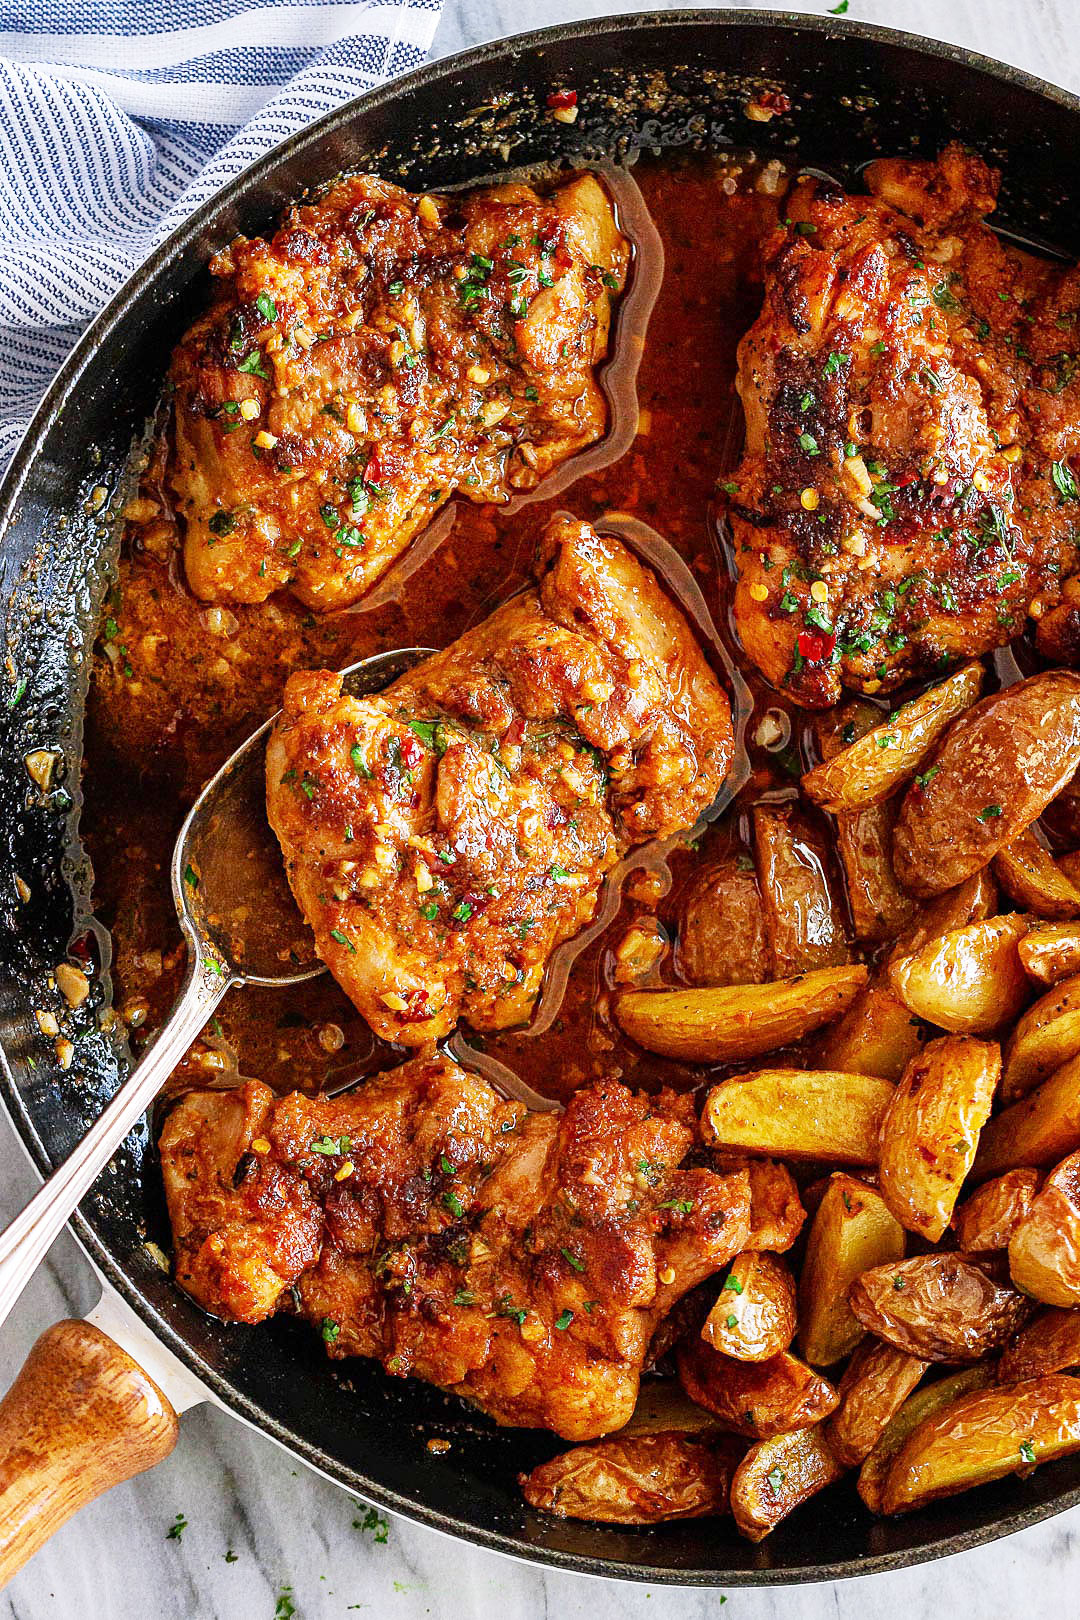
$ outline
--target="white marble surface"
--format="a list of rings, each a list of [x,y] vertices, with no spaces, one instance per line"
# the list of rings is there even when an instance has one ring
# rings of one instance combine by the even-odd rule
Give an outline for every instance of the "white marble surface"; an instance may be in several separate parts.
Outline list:
[[[643,1588],[533,1569],[393,1519],[384,1543],[354,1525],[359,1516],[350,1498],[223,1413],[202,1407],[185,1417],[177,1452],[157,1470],[111,1492],[66,1527],[0,1596],[0,1620],[275,1620],[343,1620],[352,1612],[389,1620],[478,1620],[499,1613],[502,1620],[558,1615],[561,1620],[704,1620],[726,1602],[733,1620],[885,1620],[960,1615],[966,1620],[996,1620],[1023,1614],[1075,1616],[1080,1565],[1080,1510],[975,1553],[892,1575],[828,1586],[719,1594]],[[851,0],[849,15],[968,45],[1080,90],[1080,37],[1075,0]],[[6,1388],[39,1330],[59,1317],[87,1310],[97,1294],[92,1278],[72,1239],[65,1235],[0,1334],[0,1385]],[[633,0],[447,0],[433,51],[441,56],[481,41],[557,21],[634,9]],[[0,1222],[6,1223],[34,1189],[34,1178],[5,1120],[0,1119]],[[189,1521],[181,1541],[166,1539],[178,1512]],[[825,0],[798,9],[824,12]]]

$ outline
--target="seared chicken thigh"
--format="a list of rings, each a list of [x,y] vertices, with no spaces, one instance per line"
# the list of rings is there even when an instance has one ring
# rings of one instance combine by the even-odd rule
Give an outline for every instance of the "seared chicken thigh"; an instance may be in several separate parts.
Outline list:
[[[562,1116],[531,1115],[443,1057],[415,1059],[336,1100],[275,1095],[257,1081],[231,1091],[190,1092],[168,1117],[159,1144],[175,1241],[177,1279],[206,1309],[233,1321],[260,1322],[284,1304],[319,1325],[330,1356],[374,1356],[391,1374],[416,1376],[467,1398],[502,1423],[547,1427],[572,1440],[590,1439],[620,1427],[631,1416],[653,1328],[681,1295],[725,1265],[749,1238],[750,1204],[748,1174],[679,1168],[695,1137],[677,1104],[670,1110],[615,1083],[578,1091]]]
[[[203,600],[257,602],[285,586],[315,610],[342,608],[358,600],[455,492],[483,502],[505,500],[602,435],[607,409],[594,372],[606,352],[611,296],[624,284],[629,251],[602,186],[586,174],[545,197],[519,183],[457,196],[416,196],[364,174],[339,182],[316,202],[292,207],[271,240],[239,238],[213,260],[217,300],[179,345],[174,356],[175,442],[170,476],[186,531],[185,566],[192,592]]]
[[[1059,596],[1061,575],[1075,570],[1076,483],[1068,459],[1078,448],[1080,392],[1074,330],[1080,291],[1076,276],[1005,247],[982,221],[994,206],[998,178],[978,158],[950,147],[938,162],[878,161],[866,171],[870,196],[847,196],[824,180],[808,180],[794,188],[788,219],[767,246],[765,307],[740,347],[740,387],[748,428],[744,460],[726,485],[738,572],[736,619],[745,649],[771,681],[808,707],[830,705],[845,685],[873,693],[1005,643]]]
[[[318,671],[293,674],[267,752],[268,813],[286,858],[289,880],[327,965],[375,1031],[386,1039],[416,1046],[441,1037],[462,1018],[478,1029],[503,1028],[527,1019],[552,948],[593,919],[602,876],[630,846],[691,827],[715,799],[731,762],[733,742],[729,703],[684,618],[648,571],[620,544],[571,519],[549,525],[536,563],[537,584],[498,608],[490,618],[373,698],[351,698],[338,675]]]

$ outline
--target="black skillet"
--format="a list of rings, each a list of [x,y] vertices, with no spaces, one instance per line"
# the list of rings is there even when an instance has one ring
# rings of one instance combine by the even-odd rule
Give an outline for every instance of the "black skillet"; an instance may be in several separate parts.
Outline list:
[[[152,410],[169,350],[207,294],[206,259],[236,233],[263,230],[286,201],[346,169],[370,168],[415,190],[451,186],[499,171],[510,141],[513,164],[620,157],[640,148],[754,148],[850,177],[876,153],[930,154],[959,137],[1005,170],[999,222],[1021,235],[1080,255],[1080,218],[1070,191],[1080,139],[1080,101],[1063,91],[969,52],[855,22],[720,10],[675,12],[585,22],[490,45],[423,69],[332,114],[275,150],[202,209],[143,266],[88,331],[46,396],[0,490],[0,597],[6,606],[0,680],[0,1001],[4,1097],[22,1139],[43,1172],[61,1161],[115,1088],[129,1058],[120,1038],[102,1027],[109,989],[107,971],[84,1019],[71,1069],[62,1073],[32,1011],[54,1004],[47,977],[85,928],[89,874],[77,842],[81,732],[89,649],[113,557],[115,527],[107,521],[132,445]],[[73,1223],[85,1247],[141,1319],[224,1403],[334,1479],[385,1507],[482,1545],[591,1574],[706,1585],[800,1582],[897,1568],[992,1540],[1080,1502],[1080,1459],[1059,1462],[892,1522],[871,1519],[848,1484],[816,1497],[758,1547],[737,1538],[729,1520],[704,1520],[637,1532],[553,1521],[525,1508],[514,1477],[554,1449],[550,1436],[497,1429],[427,1387],[386,1378],[370,1363],[329,1364],[306,1329],[282,1320],[257,1329],[226,1328],[204,1315],[172,1285],[150,1240],[165,1241],[153,1155],[144,1129],[132,1135]],[[64,757],[44,800],[23,765],[29,749],[59,747]],[[751,91],[783,90],[793,109],[768,125],[746,121]],[[546,95],[567,86],[578,90],[579,121],[565,124],[548,115]],[[435,1435],[452,1439],[450,1451],[434,1456],[425,1443]],[[19,904],[15,874],[33,891],[31,904]]]

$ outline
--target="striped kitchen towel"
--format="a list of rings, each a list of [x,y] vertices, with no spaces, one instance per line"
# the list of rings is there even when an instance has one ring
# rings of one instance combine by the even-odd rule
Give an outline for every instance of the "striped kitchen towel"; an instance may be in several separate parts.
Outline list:
[[[38,400],[86,324],[161,239],[219,187],[277,143],[330,109],[425,59],[438,21],[441,0],[163,0],[0,0],[0,472],[8,462]]]

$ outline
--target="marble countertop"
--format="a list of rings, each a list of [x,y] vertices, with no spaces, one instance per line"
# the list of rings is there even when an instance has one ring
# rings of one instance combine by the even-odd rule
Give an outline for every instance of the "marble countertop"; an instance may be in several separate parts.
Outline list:
[[[734,1620],[872,1620],[962,1613],[966,1620],[992,1620],[1030,1611],[1036,1592],[1040,1612],[1072,1616],[1080,1564],[1080,1509],[990,1547],[899,1573],[834,1585],[718,1593],[643,1587],[541,1571],[398,1520],[371,1530],[351,1498],[227,1415],[203,1405],[186,1415],[175,1454],[156,1470],[112,1491],[69,1523],[0,1596],[0,1620],[289,1620],[337,1620],[365,1612],[383,1620],[478,1620],[497,1611],[508,1620],[557,1614],[561,1620],[702,1620],[726,1603]],[[1074,0],[850,0],[849,15],[969,46],[1080,91],[1080,41]],[[0,1333],[0,1388],[8,1385],[41,1328],[62,1316],[83,1313],[96,1301],[97,1285],[73,1239],[65,1234]],[[633,9],[633,0],[446,0],[433,54],[443,56],[482,41],[559,21]],[[6,1224],[35,1189],[35,1179],[5,1119],[0,1118],[0,1223]],[[179,1513],[188,1521],[181,1540],[166,1536]],[[798,9],[823,13],[828,0],[817,1]]]

